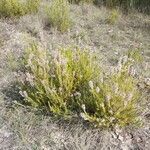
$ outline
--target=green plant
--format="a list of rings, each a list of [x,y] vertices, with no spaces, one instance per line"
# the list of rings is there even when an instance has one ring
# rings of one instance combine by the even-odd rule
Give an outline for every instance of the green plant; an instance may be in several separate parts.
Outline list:
[[[24,1],[16,0],[1,0],[0,3],[0,16],[3,17],[9,17],[22,16],[29,13],[37,12],[40,2],[40,0],[34,0],[36,1],[28,0]]]
[[[68,114],[70,110],[77,109],[77,104],[74,100],[74,95],[78,94],[81,91],[77,91],[82,88],[87,84],[88,86],[88,81],[93,79],[96,75],[95,71],[96,67],[94,67],[92,60],[93,59],[88,52],[77,49],[71,50],[73,49],[64,49],[57,51],[54,55],[50,55],[48,51],[39,48],[35,45],[27,50],[27,54],[25,58],[26,62],[25,61],[26,68],[25,81],[23,82],[22,91],[26,91],[26,97],[28,101],[33,105],[38,107],[44,106],[50,111],[57,115],[64,114]]]
[[[26,6],[27,12],[25,13],[36,13],[38,10],[40,3],[41,0],[33,0],[35,1],[31,0],[26,0]]]
[[[124,58],[119,61],[118,65],[113,72],[108,75],[105,75],[103,81],[98,83],[99,84],[90,83],[91,90],[90,91],[92,95],[93,96],[89,98],[93,100],[93,109],[90,113],[89,110],[86,110],[86,105],[84,105],[84,113],[82,113],[82,117],[86,120],[88,120],[91,122],[95,123],[96,126],[100,126],[109,127],[117,125],[122,126],[120,127],[126,126],[132,124],[138,124],[139,122],[137,104],[139,97],[139,92],[137,86],[137,82],[135,78],[133,77],[135,73],[135,71],[132,67],[132,59],[125,56]]]
[[[119,11],[117,9],[113,9],[110,13],[107,19],[106,19],[109,24],[114,24],[118,21],[119,17]]]
[[[102,72],[102,70],[99,66],[95,55],[88,51],[77,48],[68,48],[59,50],[52,53],[42,49],[35,44],[27,49],[25,57],[24,56],[25,72],[23,78],[21,78],[21,95],[25,98],[26,102],[30,104],[35,107],[42,107],[56,115],[67,116],[73,113],[80,113],[83,119],[87,120],[93,123],[97,126],[110,127],[117,126],[115,125],[124,126],[138,122],[137,112],[138,112],[137,106],[137,102],[139,98],[139,92],[137,88],[137,82],[134,77],[135,71],[133,68],[133,59],[127,56],[123,57],[119,62],[117,67],[114,67],[114,70],[109,73],[105,72]]]
[[[48,6],[47,9],[46,9],[49,21],[52,26],[57,28],[59,31],[64,32],[68,30],[70,28],[71,24],[70,12],[70,8],[69,4],[67,0],[54,0],[49,8]]]
[[[16,16],[20,15],[18,16],[24,15],[24,11],[25,7],[24,9],[22,4],[21,6],[21,3],[17,0],[1,0],[0,3],[0,15],[6,17],[10,16],[11,17]]]
[[[132,59],[136,61],[137,62],[142,62],[143,61],[143,57],[141,53],[141,49],[133,49],[135,50],[130,50],[127,52],[127,56]]]

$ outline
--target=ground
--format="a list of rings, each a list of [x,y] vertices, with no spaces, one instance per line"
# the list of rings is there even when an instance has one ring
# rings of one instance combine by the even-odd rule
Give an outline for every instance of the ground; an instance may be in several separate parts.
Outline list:
[[[120,11],[118,15],[119,17],[117,21],[114,25],[106,23],[108,16],[111,10],[101,7],[100,8],[90,5],[77,6],[79,5],[72,5],[71,8],[72,27],[69,31],[63,34],[48,25],[46,16],[43,9],[46,2],[41,5],[40,13],[33,15],[27,15],[17,19],[0,19],[0,150],[73,150],[131,150],[149,150],[150,148],[150,98],[150,16],[135,12],[125,15]],[[18,91],[14,85],[16,78],[16,68],[18,68],[19,59],[28,45],[32,40],[39,42],[44,46],[50,50],[55,49],[61,46],[71,46],[78,45],[78,46],[97,51],[106,67],[115,65],[120,56],[124,54],[129,50],[136,49],[141,49],[143,56],[143,61],[139,66],[140,79],[139,86],[142,92],[141,100],[139,102],[143,109],[140,115],[143,123],[142,127],[129,127],[122,129],[117,128],[113,130],[109,129],[108,130],[96,129],[89,127],[86,123],[79,119],[75,118],[68,121],[61,119],[55,119],[48,115],[44,115],[40,112],[15,103],[19,98]]]

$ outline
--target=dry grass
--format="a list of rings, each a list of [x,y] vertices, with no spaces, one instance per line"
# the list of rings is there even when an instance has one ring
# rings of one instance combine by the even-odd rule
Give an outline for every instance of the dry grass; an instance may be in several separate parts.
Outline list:
[[[21,149],[25,150],[30,149],[51,149],[55,150],[62,149],[72,149],[79,150],[83,149],[87,150],[92,149],[101,149],[105,150],[110,149],[116,150],[121,149],[149,149],[148,145],[150,144],[149,136],[150,138],[149,125],[150,125],[149,118],[150,113],[149,94],[149,84],[145,79],[150,77],[149,67],[150,59],[149,49],[150,45],[150,35],[149,30],[150,26],[149,17],[142,14],[130,14],[127,16],[122,16],[114,26],[107,24],[106,21],[109,11],[105,8],[95,8],[94,6],[86,5],[81,6],[73,5],[71,7],[71,16],[74,21],[75,19],[75,24],[71,31],[61,35],[58,31],[49,28],[45,25],[46,20],[40,20],[40,13],[38,17],[35,15],[23,17],[18,21],[4,20],[0,19],[0,36],[2,39],[3,43],[0,47],[0,124],[0,149],[14,150]],[[7,66],[9,64],[7,58],[8,54],[13,53],[16,61],[20,59],[19,58],[22,54],[29,41],[36,41],[43,45],[50,50],[52,49],[56,49],[62,45],[77,45],[81,47],[85,47],[89,49],[93,49],[99,53],[106,70],[117,63],[118,59],[122,54],[126,53],[128,49],[139,49],[143,52],[144,60],[139,66],[138,71],[140,73],[139,80],[139,85],[142,92],[142,99],[145,104],[141,117],[144,123],[144,126],[138,129],[134,128],[128,128],[120,130],[116,128],[114,131],[100,131],[100,129],[92,129],[84,122],[75,119],[69,122],[62,120],[56,120],[48,115],[43,115],[36,110],[32,110],[23,106],[19,106],[16,104],[12,101],[17,99],[16,95],[13,96],[11,85],[15,79],[15,69],[12,69]],[[33,19],[29,19],[29,17],[34,18],[38,25],[35,23],[31,26]],[[6,89],[4,93],[4,88],[10,90],[6,97]],[[31,33],[34,27],[36,34]]]

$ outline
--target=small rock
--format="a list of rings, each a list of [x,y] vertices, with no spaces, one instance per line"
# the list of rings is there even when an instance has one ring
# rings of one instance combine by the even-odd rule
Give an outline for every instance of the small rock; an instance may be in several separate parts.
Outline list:
[[[120,146],[121,150],[129,150],[129,147],[125,144],[123,144]]]
[[[141,137],[137,137],[136,141],[139,143],[143,142],[142,138]]]
[[[124,141],[124,137],[120,135],[119,135],[118,139],[122,142]]]
[[[111,133],[113,138],[116,139],[118,138],[118,135],[115,133],[113,132]]]
[[[144,81],[147,86],[150,86],[150,78],[145,78],[145,80]]]

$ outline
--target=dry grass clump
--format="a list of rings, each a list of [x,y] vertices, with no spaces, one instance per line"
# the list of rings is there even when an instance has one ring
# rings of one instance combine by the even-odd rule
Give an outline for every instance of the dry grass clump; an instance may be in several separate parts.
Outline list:
[[[107,23],[112,24],[112,25],[117,23],[117,22],[119,18],[119,11],[116,9],[115,9],[111,10],[111,11],[107,19],[106,18],[107,22]]]
[[[130,124],[134,124],[138,122],[137,111],[137,101],[139,98],[139,93],[136,85],[136,81],[132,75],[134,75],[134,70],[132,64],[132,58],[124,57],[120,60],[118,65],[110,74],[102,72],[100,68],[98,67],[98,63],[95,56],[87,51],[77,48],[73,49],[69,48],[59,50],[52,54],[46,50],[41,49],[36,45],[32,45],[27,51],[25,58],[24,56],[25,68],[25,72],[24,77],[21,81],[21,94],[25,99],[27,103],[33,106],[38,108],[42,107],[55,115],[62,116],[68,116],[76,113],[80,114],[83,119],[89,121],[93,123],[97,126],[109,127],[118,125],[121,126],[125,126]]]
[[[70,8],[68,0],[56,0],[52,1],[52,2],[51,6],[46,8],[47,15],[49,20],[49,22],[52,26],[57,28],[59,31],[64,32],[68,30],[70,28],[71,24],[70,12]]]
[[[0,17],[9,17],[22,16],[29,13],[34,13],[38,11],[38,8],[40,4],[40,0],[27,0],[23,1],[17,0],[1,0],[0,3]]]

